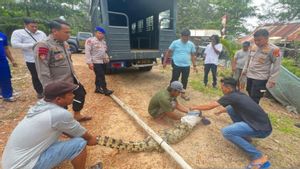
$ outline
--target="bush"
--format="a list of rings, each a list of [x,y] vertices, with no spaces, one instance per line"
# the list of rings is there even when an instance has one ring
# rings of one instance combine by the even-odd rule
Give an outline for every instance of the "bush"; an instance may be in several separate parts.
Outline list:
[[[300,69],[297,65],[294,59],[284,58],[283,57],[282,64],[282,65],[292,73],[296,75],[298,77],[300,77]]]

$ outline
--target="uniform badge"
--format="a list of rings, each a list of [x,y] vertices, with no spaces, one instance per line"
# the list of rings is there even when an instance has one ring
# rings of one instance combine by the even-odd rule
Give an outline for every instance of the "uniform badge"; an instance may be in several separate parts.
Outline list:
[[[280,49],[279,48],[276,48],[273,50],[273,54],[271,54],[275,57],[279,57],[280,55]]]
[[[49,51],[49,49],[45,47],[42,47],[38,48],[38,56],[41,57],[39,58],[43,60],[46,59]]]

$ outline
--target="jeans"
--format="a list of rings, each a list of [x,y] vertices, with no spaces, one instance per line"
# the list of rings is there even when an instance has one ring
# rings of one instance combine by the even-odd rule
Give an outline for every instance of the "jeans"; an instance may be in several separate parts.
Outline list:
[[[205,64],[204,67],[204,84],[207,85],[208,81],[208,75],[210,70],[211,70],[213,79],[213,83],[212,84],[215,88],[217,84],[217,65],[213,64]]]
[[[260,91],[262,90],[266,90],[266,86],[267,80],[257,80],[249,78],[247,78],[247,85],[246,89],[250,97],[251,97],[258,105],[261,98],[262,98],[264,93]]]
[[[42,94],[43,92],[43,87],[38,77],[37,71],[36,70],[35,63],[26,62],[27,67],[30,72],[32,80],[32,83],[35,90],[38,94]]]
[[[186,89],[187,87],[188,79],[190,71],[190,66],[184,67],[176,66],[172,61],[172,69],[173,67],[172,73],[172,77],[171,82],[176,81],[178,81],[180,76],[181,73],[181,81],[183,85],[183,88]]]
[[[225,138],[246,152],[251,158],[253,160],[260,158],[263,154],[258,150],[251,144],[245,139],[246,137],[263,138],[264,138],[270,135],[272,131],[259,131],[255,130],[242,120],[240,116],[234,112],[233,108],[231,106],[227,106],[226,108],[228,113],[230,117],[234,123],[222,129],[222,133]]]
[[[72,160],[78,156],[84,149],[85,148],[87,143],[83,138],[77,137],[78,138],[74,138],[67,141],[58,141],[46,149],[40,156],[37,162],[33,168],[34,169],[49,169],[53,168],[61,163],[66,160]]]

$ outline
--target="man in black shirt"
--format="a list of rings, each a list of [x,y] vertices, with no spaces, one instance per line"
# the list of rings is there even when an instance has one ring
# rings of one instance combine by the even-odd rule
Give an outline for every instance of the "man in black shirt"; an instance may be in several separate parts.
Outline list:
[[[264,110],[248,96],[241,92],[237,91],[237,82],[232,78],[225,78],[221,80],[221,88],[224,95],[219,100],[206,105],[201,105],[190,108],[202,111],[205,110],[210,110],[216,108],[220,108],[220,110],[214,114],[219,115],[227,111],[227,112],[234,123],[222,129],[223,136],[228,140],[236,145],[242,149],[248,154],[250,155],[252,161],[247,168],[267,168],[270,166],[270,162],[268,161],[267,156],[264,155],[252,145],[250,139],[251,137],[260,138],[265,138],[270,135],[272,131],[272,127],[268,116]]]

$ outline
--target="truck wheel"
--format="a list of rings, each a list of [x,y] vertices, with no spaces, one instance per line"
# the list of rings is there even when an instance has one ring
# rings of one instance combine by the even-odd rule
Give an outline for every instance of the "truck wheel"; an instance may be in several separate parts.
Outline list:
[[[71,53],[77,53],[78,51],[77,47],[73,44],[69,44]]]
[[[139,67],[139,70],[145,72],[146,71],[150,71],[152,68],[152,66],[148,66],[144,67]]]

